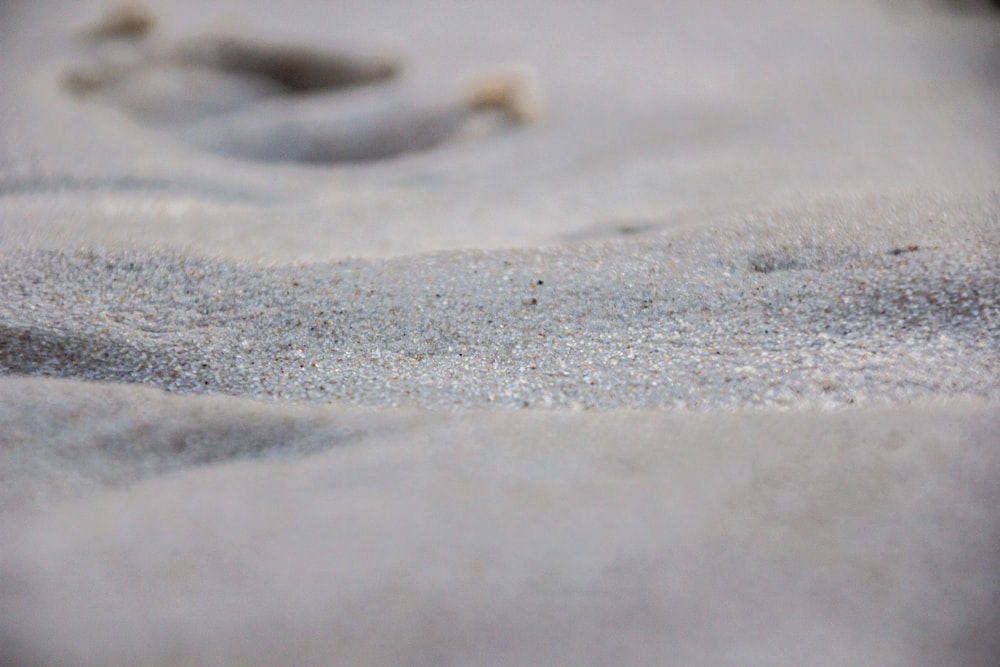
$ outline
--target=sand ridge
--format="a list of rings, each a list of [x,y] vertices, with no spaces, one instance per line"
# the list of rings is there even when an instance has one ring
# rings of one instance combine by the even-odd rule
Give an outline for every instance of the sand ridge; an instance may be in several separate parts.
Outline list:
[[[378,263],[352,261],[287,267],[253,267],[170,253],[91,251],[10,255],[0,267],[3,277],[0,364],[13,373],[141,383],[169,390],[371,405],[448,408],[488,407],[607,408],[831,407],[905,401],[939,395],[997,398],[1000,302],[996,194],[938,201],[917,196],[853,210],[882,224],[865,227],[849,206],[830,205],[790,223],[765,218],[727,231],[656,236],[637,241],[585,243],[538,251],[421,255]],[[50,304],[49,313],[28,314],[33,304]]]

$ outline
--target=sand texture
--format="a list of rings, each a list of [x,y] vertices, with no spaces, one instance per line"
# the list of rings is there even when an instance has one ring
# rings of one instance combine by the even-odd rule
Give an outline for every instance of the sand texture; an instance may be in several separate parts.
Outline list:
[[[1000,663],[1000,15],[989,3],[918,0],[647,2],[177,2],[118,6],[64,1],[0,6],[0,665],[870,665],[987,667]]]

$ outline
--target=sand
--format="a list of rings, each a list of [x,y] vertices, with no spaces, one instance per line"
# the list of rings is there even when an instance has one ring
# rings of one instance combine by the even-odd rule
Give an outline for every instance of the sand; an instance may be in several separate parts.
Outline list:
[[[1000,144],[997,13],[975,3],[884,2],[640,3],[197,3],[184,0],[141,7],[102,23],[99,2],[7,3],[0,7],[0,464],[0,663],[14,665],[646,664],[995,665],[1000,658]]]

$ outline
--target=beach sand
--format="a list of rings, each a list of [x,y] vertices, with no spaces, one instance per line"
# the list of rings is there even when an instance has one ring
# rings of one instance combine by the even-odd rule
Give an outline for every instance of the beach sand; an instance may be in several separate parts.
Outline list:
[[[106,6],[91,1],[0,4],[0,591],[0,665],[539,665],[993,665],[1000,661],[1000,322],[1000,15],[974,3],[890,2],[567,2],[203,3],[181,0],[136,9],[93,31]]]

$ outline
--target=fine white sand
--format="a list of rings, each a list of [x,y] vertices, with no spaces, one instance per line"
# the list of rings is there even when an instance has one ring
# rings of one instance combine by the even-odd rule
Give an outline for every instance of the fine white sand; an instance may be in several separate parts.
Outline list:
[[[174,2],[149,5],[157,19],[146,36],[94,40],[101,3],[65,2],[0,4],[0,527],[0,665],[646,664],[651,665],[993,665],[1000,662],[1000,329],[1000,13],[972,2],[605,2]],[[350,88],[319,88],[344,75]]]

